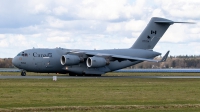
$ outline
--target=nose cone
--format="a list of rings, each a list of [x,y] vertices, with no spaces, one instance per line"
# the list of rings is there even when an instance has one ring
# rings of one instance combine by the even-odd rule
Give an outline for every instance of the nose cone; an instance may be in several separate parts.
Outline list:
[[[16,67],[17,67],[17,60],[15,56],[12,60],[12,64]]]

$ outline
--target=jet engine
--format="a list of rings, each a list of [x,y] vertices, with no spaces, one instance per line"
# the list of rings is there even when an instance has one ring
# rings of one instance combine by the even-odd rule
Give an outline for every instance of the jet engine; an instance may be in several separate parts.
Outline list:
[[[88,57],[86,63],[88,68],[89,67],[102,67],[106,65],[107,63],[106,59],[102,57]]]
[[[74,65],[80,63],[80,59],[81,60],[79,56],[75,55],[71,55],[67,54],[69,55],[62,55],[61,59],[60,60],[62,65]]]

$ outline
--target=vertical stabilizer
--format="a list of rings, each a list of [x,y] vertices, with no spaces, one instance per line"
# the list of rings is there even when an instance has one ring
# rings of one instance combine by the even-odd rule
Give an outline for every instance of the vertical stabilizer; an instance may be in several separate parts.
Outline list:
[[[132,46],[131,48],[136,49],[153,49],[157,43],[166,31],[170,25],[174,23],[173,21],[167,19],[155,17],[153,17],[148,24],[141,34],[136,41]]]

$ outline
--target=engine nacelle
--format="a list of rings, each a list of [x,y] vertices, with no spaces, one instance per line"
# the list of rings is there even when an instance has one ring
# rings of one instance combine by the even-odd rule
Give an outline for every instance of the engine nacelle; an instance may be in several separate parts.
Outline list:
[[[86,63],[88,68],[89,67],[102,67],[106,65],[107,63],[106,59],[102,57],[88,57]]]
[[[69,55],[62,55],[61,59],[60,60],[62,65],[75,65],[80,63],[80,57],[76,55],[71,55],[67,54]]]

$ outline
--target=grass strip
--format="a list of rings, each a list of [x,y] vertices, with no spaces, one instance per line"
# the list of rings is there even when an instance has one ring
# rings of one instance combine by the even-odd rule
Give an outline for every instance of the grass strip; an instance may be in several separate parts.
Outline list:
[[[191,109],[200,111],[199,104],[200,106],[200,79],[129,79],[95,78],[91,79],[60,79],[57,81],[52,81],[52,79],[0,79],[0,111],[9,111],[15,109],[33,109],[58,109],[59,112],[63,110],[58,108],[80,108],[84,110],[84,108],[94,109],[98,111],[104,110],[103,107],[107,108],[112,111],[112,108],[117,108],[116,111],[127,111],[131,110],[135,108],[136,110],[141,108],[148,109],[156,111],[158,109],[180,110],[191,110]],[[80,111],[75,109],[71,111]]]

